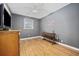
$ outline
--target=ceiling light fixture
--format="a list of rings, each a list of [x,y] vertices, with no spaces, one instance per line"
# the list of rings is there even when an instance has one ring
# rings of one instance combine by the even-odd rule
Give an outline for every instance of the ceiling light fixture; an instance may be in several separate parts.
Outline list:
[[[35,13],[39,12],[36,10],[31,11],[34,13]]]

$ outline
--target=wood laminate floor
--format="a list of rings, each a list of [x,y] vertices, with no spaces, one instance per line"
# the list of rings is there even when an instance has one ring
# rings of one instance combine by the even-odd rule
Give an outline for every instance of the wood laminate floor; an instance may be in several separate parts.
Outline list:
[[[20,49],[20,55],[23,56],[79,56],[79,52],[76,52],[62,46],[57,44],[52,44],[47,41],[39,39],[33,39],[29,40],[21,40],[20,44],[21,42]]]

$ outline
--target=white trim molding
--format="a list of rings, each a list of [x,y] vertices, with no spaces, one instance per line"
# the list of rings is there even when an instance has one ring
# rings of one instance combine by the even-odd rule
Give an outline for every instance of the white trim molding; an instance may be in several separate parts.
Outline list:
[[[40,38],[44,38],[41,36],[36,36],[34,37],[22,38],[19,40],[26,40],[31,39]]]
[[[6,9],[9,14],[10,16],[11,14],[11,13],[8,8],[6,4],[4,4],[4,8]]]
[[[79,48],[74,47],[63,43],[57,42],[56,43],[58,44],[71,49],[77,51],[79,51]]]

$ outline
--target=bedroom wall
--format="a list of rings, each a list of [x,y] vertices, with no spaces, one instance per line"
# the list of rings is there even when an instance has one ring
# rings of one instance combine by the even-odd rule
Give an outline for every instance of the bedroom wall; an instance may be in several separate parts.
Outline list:
[[[31,37],[36,36],[40,35],[39,34],[39,20],[32,18],[19,15],[15,14],[12,14],[12,29],[19,30],[20,30],[21,34],[21,38]],[[24,29],[24,17],[27,21],[27,19],[35,21],[34,22],[34,28],[32,29]]]
[[[76,4],[70,4],[59,10],[53,13],[46,17],[41,20],[41,32],[45,32],[43,31],[47,32],[51,32],[55,31],[59,37],[62,42],[69,45],[79,48],[79,4],[78,3]]]

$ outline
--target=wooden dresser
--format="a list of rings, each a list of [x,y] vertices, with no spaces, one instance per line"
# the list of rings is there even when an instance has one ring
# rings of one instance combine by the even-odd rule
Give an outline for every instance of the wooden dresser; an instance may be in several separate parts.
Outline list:
[[[19,42],[19,38],[20,40],[19,35],[19,31],[0,31],[0,56],[19,56],[20,54],[20,53],[19,47],[20,49],[19,44],[20,46]]]

